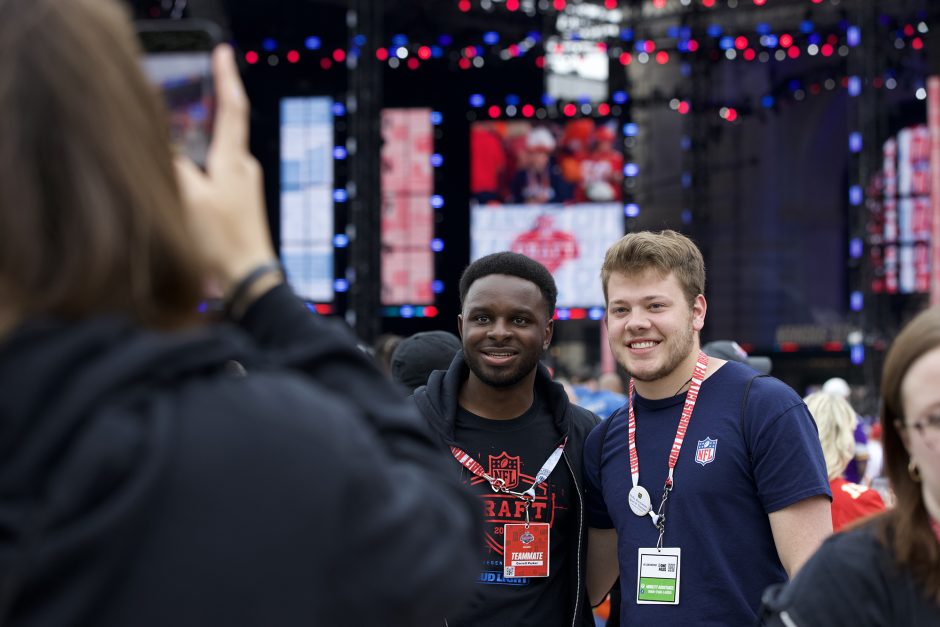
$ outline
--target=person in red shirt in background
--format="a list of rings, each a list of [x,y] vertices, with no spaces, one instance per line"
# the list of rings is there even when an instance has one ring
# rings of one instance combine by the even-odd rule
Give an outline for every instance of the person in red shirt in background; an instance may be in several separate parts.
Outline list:
[[[605,125],[598,126],[594,134],[594,142],[593,149],[583,160],[581,164],[581,184],[578,189],[582,192],[584,197],[578,199],[594,202],[618,201],[621,197],[621,182],[623,178],[623,169],[624,163],[622,153],[615,149],[616,134],[612,127]]]
[[[838,396],[823,392],[818,392],[807,396],[804,400],[816,422],[825,459],[833,498],[832,507],[833,531],[838,532],[846,525],[860,518],[885,510],[885,505],[880,495],[876,491],[859,484],[849,482],[841,476],[854,454],[854,433],[857,421],[856,413],[846,400]]]
[[[506,148],[494,122],[484,121],[471,126],[470,142],[471,146],[471,193],[476,201],[482,204],[501,203],[504,199],[507,184],[505,180],[508,163],[508,158]]]
[[[586,200],[582,183],[582,163],[587,158],[590,151],[592,138],[595,130],[595,122],[588,117],[570,121],[565,125],[560,142],[561,146],[558,155],[558,160],[562,178],[574,188],[574,198],[576,202],[582,202]]]

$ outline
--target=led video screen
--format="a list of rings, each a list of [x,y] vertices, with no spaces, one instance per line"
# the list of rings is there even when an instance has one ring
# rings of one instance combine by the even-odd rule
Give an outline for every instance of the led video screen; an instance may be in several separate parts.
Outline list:
[[[613,123],[583,118],[566,122],[486,121],[473,123],[470,133],[471,173],[470,259],[505,250],[519,252],[541,262],[552,273],[558,286],[558,307],[593,307],[605,304],[598,275],[607,249],[624,234],[624,218],[621,187],[623,176],[623,154],[618,150],[617,133]]]
[[[471,260],[506,249],[519,252],[539,261],[551,271],[559,288],[558,307],[591,307],[604,305],[599,273],[606,249],[624,234],[624,214],[622,201],[623,155],[617,148],[617,134],[614,123],[584,118],[566,122],[486,121],[474,123],[471,128]]]
[[[538,205],[477,206],[471,210],[471,260],[493,253],[508,250],[524,254],[542,263],[553,274],[559,291],[557,307],[585,307],[604,306],[604,301],[599,274],[605,252],[624,232],[623,206],[614,202],[606,204]]]
[[[431,247],[434,229],[434,219],[431,197],[433,190],[433,171],[431,162],[433,150],[432,110],[424,108],[386,109],[382,111],[381,188],[382,192],[381,255],[381,300],[383,305],[419,304],[425,305],[434,303],[432,284],[434,278],[434,254]]]
[[[334,300],[334,260],[333,253],[334,215],[333,198],[334,178],[333,161],[334,133],[332,111],[332,99],[327,97],[291,97],[282,99],[280,105],[280,246],[281,256],[291,284],[299,296],[313,302],[328,303]]]
[[[614,121],[600,122],[586,117],[565,123],[517,121],[481,121],[471,125],[471,191],[474,202],[484,204],[546,204],[621,201],[624,158],[619,148],[617,130]]]

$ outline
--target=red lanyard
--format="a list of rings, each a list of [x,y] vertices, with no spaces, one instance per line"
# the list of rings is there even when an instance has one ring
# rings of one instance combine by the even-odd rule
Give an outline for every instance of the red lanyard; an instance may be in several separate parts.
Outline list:
[[[676,434],[668,460],[668,474],[665,485],[668,489],[672,489],[674,471],[696,401],[704,378],[708,363],[708,358],[706,354],[700,351],[692,377],[690,387],[686,397]],[[636,420],[633,406],[634,382],[632,378],[629,385],[628,400],[628,436],[630,460],[630,471],[634,488],[639,485],[639,462],[636,447]]]
[[[567,440],[567,435],[561,443],[551,454],[538,472],[532,485],[523,492],[517,492],[506,489],[504,479],[491,476],[483,469],[482,465],[458,447],[451,447],[452,453],[457,461],[475,475],[488,481],[494,492],[499,492],[511,494],[530,503],[535,497],[535,489],[547,479],[557,464],[564,450]]]
[[[931,517],[930,519],[931,527],[939,543],[940,541],[940,523],[935,519]]]

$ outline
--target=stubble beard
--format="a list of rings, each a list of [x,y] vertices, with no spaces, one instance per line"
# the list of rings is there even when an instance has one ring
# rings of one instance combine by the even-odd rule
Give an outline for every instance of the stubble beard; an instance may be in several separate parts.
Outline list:
[[[621,363],[633,379],[644,382],[654,382],[670,376],[688,356],[694,347],[694,333],[690,319],[681,335],[674,335],[667,343],[667,353],[666,360],[660,368],[652,372],[646,373],[635,373]]]
[[[517,384],[527,377],[537,366],[544,352],[540,350],[537,354],[521,363],[519,367],[511,371],[499,373],[503,376],[492,376],[476,353],[472,359],[465,348],[464,353],[464,360],[471,371],[481,382],[490,387],[501,389],[509,388]]]

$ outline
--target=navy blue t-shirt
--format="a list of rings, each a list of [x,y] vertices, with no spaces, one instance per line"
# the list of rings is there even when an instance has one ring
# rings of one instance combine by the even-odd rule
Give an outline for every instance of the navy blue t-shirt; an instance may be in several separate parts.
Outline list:
[[[776,552],[768,514],[812,496],[830,494],[826,468],[814,420],[800,398],[786,384],[769,377],[757,377],[751,385],[742,430],[741,409],[746,384],[756,373],[742,364],[728,362],[703,382],[675,470],[674,485],[666,507],[665,547],[682,548],[679,606],[636,604],[638,547],[655,547],[658,535],[650,516],[638,517],[629,509],[628,494],[632,486],[629,463],[627,406],[613,414],[602,446],[603,424],[593,430],[585,444],[586,503],[589,527],[617,529],[622,593],[621,623],[627,625],[677,625],[718,626],[755,624],[763,589],[788,578]],[[648,490],[655,508],[659,505],[668,468],[668,458],[685,398],[684,394],[656,401],[635,397],[640,484]]]

